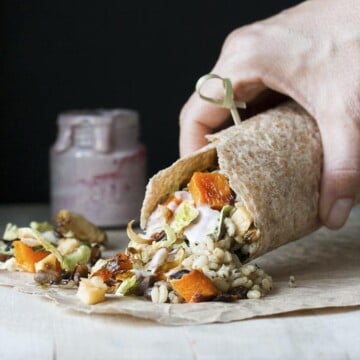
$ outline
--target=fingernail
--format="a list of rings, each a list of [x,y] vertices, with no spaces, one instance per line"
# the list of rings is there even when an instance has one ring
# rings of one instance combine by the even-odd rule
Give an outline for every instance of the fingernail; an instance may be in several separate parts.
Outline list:
[[[350,198],[346,198],[342,199],[339,199],[335,201],[330,211],[325,225],[332,229],[337,229],[343,226],[345,223],[348,217],[354,202],[354,200]]]

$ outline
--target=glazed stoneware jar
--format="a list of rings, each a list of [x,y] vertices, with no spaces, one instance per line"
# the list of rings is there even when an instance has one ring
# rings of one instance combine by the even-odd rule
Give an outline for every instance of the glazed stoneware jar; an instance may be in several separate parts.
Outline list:
[[[50,151],[51,193],[51,200],[52,214],[63,208],[80,213],[99,226],[114,227],[125,225],[130,219],[138,219],[141,205],[144,195],[146,176],[146,149],[138,140],[139,130],[139,119],[137,111],[119,109],[115,110],[73,111],[60,114],[57,121],[58,127],[58,136]]]

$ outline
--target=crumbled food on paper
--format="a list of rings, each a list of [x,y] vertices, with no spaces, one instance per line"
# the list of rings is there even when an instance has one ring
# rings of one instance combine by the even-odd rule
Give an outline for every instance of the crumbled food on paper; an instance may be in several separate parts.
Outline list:
[[[237,201],[236,196],[230,187],[227,178],[218,171],[213,172],[195,172],[188,184],[183,189],[175,191],[162,203],[158,205],[149,218],[146,231],[142,233],[133,230],[134,221],[130,221],[127,228],[129,242],[125,251],[107,259],[102,259],[99,246],[105,242],[106,234],[79,214],[75,214],[67,210],[61,210],[55,217],[56,225],[32,222],[30,227],[19,228],[15,225],[9,224],[6,230],[7,239],[0,248],[7,261],[3,268],[13,268],[14,263],[10,264],[8,258],[15,259],[16,269],[35,273],[35,281],[42,285],[78,287],[77,297],[85,304],[94,304],[104,301],[107,293],[116,297],[133,296],[141,296],[155,303],[182,303],[212,301],[230,302],[245,299],[258,299],[267,295],[272,289],[272,278],[255,264],[246,263],[258,247],[260,232],[256,227],[252,216],[242,201]]]
[[[86,277],[92,265],[101,257],[100,245],[95,241],[102,242],[106,239],[106,234],[79,214],[75,214],[63,209],[55,218],[58,219],[68,218],[72,224],[80,222],[82,227],[81,238],[76,238],[77,231],[72,231],[72,237],[68,237],[70,228],[62,227],[60,223],[51,224],[47,222],[38,222],[32,221],[28,227],[20,227],[9,223],[6,227],[3,238],[0,242],[0,270],[17,271],[22,271],[34,273],[34,280],[41,285],[59,285],[64,286],[78,284],[81,277]]]

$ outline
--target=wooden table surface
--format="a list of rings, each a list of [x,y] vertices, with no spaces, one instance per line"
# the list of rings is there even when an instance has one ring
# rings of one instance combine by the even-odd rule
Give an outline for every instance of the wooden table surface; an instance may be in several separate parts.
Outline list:
[[[15,359],[87,359],[227,359],[360,359],[360,307],[351,308],[311,311],[223,324],[174,327],[163,326],[153,322],[136,319],[126,316],[115,316],[87,315],[63,310],[45,299],[18,292],[11,288],[0,287],[0,360]],[[9,221],[22,225],[28,224],[29,220],[49,218],[47,206],[0,206],[0,229]],[[360,209],[356,208],[356,213],[360,216]]]

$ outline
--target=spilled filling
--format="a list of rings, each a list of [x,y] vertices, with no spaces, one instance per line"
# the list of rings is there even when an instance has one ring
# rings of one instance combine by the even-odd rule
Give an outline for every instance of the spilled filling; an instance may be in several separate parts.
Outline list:
[[[195,172],[186,186],[182,189],[173,193],[162,203],[158,205],[150,216],[144,233],[138,233],[133,230],[133,221],[128,224],[127,233],[130,240],[126,252],[121,256],[126,256],[132,268],[125,271],[117,269],[117,273],[112,274],[109,268],[114,268],[113,263],[118,262],[116,257],[106,261],[100,268],[92,272],[91,276],[99,276],[107,268],[107,283],[113,294],[124,295],[132,294],[141,295],[157,303],[168,302],[175,303],[209,301],[231,301],[244,298],[259,298],[265,295],[272,289],[272,279],[262,269],[252,264],[242,265],[256,250],[260,234],[251,215],[232,190],[226,177],[218,171],[212,172]]]
[[[90,268],[101,256],[100,246],[106,241],[106,233],[87,220],[81,215],[65,210],[60,210],[55,217],[55,226],[46,222],[40,223],[32,221],[28,227],[19,227],[11,223],[7,224],[3,237],[0,243],[0,270],[34,272],[34,280],[41,285],[58,285],[70,287],[77,286],[81,278],[87,276]]]

